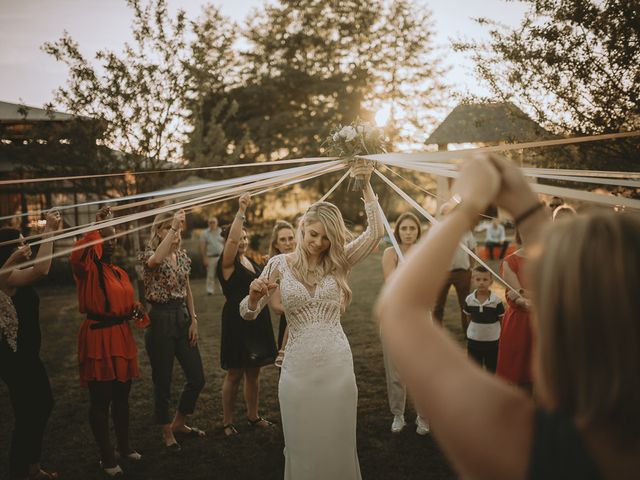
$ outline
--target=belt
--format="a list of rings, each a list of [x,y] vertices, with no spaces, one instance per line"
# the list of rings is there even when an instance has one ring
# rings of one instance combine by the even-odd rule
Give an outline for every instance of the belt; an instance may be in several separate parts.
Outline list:
[[[451,272],[468,271],[470,269],[460,268],[456,268],[451,270],[449,271]]]
[[[96,322],[96,323],[91,324],[89,328],[94,330],[107,328],[127,322],[131,317],[131,315],[121,316],[111,316],[102,314],[92,313],[87,313],[87,319]]]
[[[152,306],[161,308],[165,307],[170,308],[174,307],[173,308],[181,306],[185,304],[185,299],[183,298],[179,298],[181,299],[173,299],[166,302],[159,302],[149,301],[149,302]]]

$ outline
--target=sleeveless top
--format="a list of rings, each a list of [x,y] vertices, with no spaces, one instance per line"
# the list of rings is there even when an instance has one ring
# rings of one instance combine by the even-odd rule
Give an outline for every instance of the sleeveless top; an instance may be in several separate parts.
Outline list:
[[[38,356],[40,352],[41,342],[41,334],[39,318],[39,307],[40,299],[35,289],[31,286],[23,286],[18,288],[12,297],[12,301],[16,309],[19,325],[17,336],[17,350],[20,355]]]
[[[569,479],[592,480],[602,480],[603,477],[587,450],[580,433],[567,415],[561,412],[547,412],[539,408],[534,415],[534,434],[527,476],[531,480],[564,480]]]

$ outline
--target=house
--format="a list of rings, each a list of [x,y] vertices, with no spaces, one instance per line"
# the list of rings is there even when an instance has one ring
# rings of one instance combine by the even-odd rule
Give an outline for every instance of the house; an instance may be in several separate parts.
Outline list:
[[[0,180],[5,181],[42,177],[73,176],[95,165],[102,148],[95,144],[102,130],[99,122],[85,117],[80,117],[61,112],[0,101]],[[26,233],[39,222],[40,216],[36,212],[60,205],[73,205],[95,199],[105,185],[97,187],[84,182],[57,181],[53,182],[32,182],[0,185],[0,215],[2,224],[13,224],[20,227]],[[77,207],[62,212],[66,223],[76,225],[87,222],[90,208]]]
[[[463,103],[454,108],[451,112],[426,140],[425,145],[437,145],[438,151],[518,143],[552,139],[558,137],[540,126],[525,113],[510,102],[486,102],[482,103]],[[529,149],[509,152],[508,156],[521,165],[534,165],[541,154]],[[443,177],[438,177],[438,205],[450,198],[450,179]]]

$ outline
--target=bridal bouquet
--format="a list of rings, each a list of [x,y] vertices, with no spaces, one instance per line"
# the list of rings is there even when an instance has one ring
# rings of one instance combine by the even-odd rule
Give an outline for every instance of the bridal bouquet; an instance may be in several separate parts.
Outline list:
[[[352,161],[356,161],[356,156],[381,153],[386,153],[384,135],[382,130],[371,126],[367,123],[356,120],[349,125],[343,126],[341,125],[333,129],[323,144],[326,148],[328,153],[333,156],[345,157]],[[360,190],[364,185],[364,179],[356,177],[353,188],[353,190]]]

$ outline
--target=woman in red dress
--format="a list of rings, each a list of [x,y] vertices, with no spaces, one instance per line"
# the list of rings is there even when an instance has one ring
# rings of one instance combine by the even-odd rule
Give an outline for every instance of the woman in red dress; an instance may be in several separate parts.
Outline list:
[[[526,260],[524,250],[520,249],[505,258],[501,266],[501,274],[507,283],[519,292],[509,291],[506,296],[508,307],[502,322],[497,364],[496,374],[528,391],[532,389],[531,363],[532,345],[532,336],[530,322],[529,304],[524,269]]]
[[[77,287],[80,312],[87,316],[82,323],[78,337],[78,356],[81,385],[89,387],[90,401],[89,417],[93,434],[100,450],[101,459],[100,464],[107,476],[118,476],[124,474],[117,461],[118,455],[134,461],[141,459],[141,455],[131,448],[129,442],[129,405],[128,401],[132,379],[139,376],[136,344],[128,321],[140,315],[140,310],[134,299],[134,290],[127,274],[124,270],[111,263],[111,257],[116,245],[115,228],[110,227],[89,232],[75,244],[76,248],[86,246],[73,251],[70,259]],[[109,410],[111,408],[117,444],[117,453],[113,448],[109,433]],[[112,215],[109,207],[103,207],[96,215],[96,221],[111,219]]]

